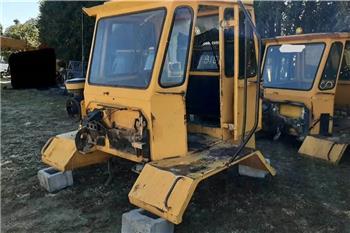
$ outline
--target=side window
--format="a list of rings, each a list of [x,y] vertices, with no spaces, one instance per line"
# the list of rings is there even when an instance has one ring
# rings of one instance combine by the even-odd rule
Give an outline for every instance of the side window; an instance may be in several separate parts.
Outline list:
[[[245,16],[243,12],[241,10],[239,17],[239,78],[244,78],[245,73],[245,69],[248,78],[256,76],[257,68],[257,63],[256,56],[254,39],[253,32],[249,24],[245,25]],[[247,65],[245,68],[245,51],[247,48],[247,54],[248,56],[247,61]],[[245,37],[249,38],[248,39],[248,43],[246,45],[245,41]]]
[[[198,16],[196,21],[194,43],[192,55],[191,71],[219,71],[219,23],[218,8],[209,6],[200,6],[198,12]]]
[[[347,41],[345,46],[344,53],[343,57],[341,70],[339,76],[339,80],[341,80],[350,81],[350,41]]]
[[[233,77],[234,75],[234,27],[231,27],[231,26],[224,29],[224,55],[225,69],[225,73],[226,77]],[[234,9],[232,8],[226,8],[224,12],[224,19],[225,21],[229,21],[234,20]]]
[[[321,90],[329,90],[334,88],[336,83],[337,74],[339,69],[339,64],[341,59],[341,55],[343,47],[342,43],[338,42],[334,42],[331,47],[327,60],[326,64],[324,68],[319,86],[320,91]]]
[[[160,85],[163,87],[172,87],[181,85],[184,81],[186,73],[188,53],[191,36],[191,30],[193,14],[192,9],[188,7],[180,7],[175,10],[169,43],[167,48],[165,60],[163,64],[162,71],[160,79]]]

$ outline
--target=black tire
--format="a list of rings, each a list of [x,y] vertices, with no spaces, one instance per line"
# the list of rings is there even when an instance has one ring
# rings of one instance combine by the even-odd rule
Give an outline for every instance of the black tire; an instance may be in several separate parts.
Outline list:
[[[69,117],[77,121],[79,121],[81,118],[81,113],[80,100],[79,100],[75,97],[69,97],[66,102],[66,110]]]

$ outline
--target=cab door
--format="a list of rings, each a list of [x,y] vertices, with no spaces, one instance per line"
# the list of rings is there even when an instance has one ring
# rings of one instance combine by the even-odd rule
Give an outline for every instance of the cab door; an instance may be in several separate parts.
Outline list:
[[[223,139],[225,140],[233,138],[233,132],[235,131],[234,114],[232,114],[234,111],[234,88],[235,70],[237,69],[235,60],[237,60],[235,51],[236,41],[235,35],[237,34],[238,30],[238,19],[235,15],[237,6],[228,5],[220,8],[220,15],[219,13],[220,21],[220,74],[221,78],[220,81],[221,103],[220,107],[221,117],[221,125],[223,129]]]
[[[311,134],[327,135],[333,132],[333,119],[335,99],[335,95],[338,78],[343,50],[343,43],[339,41],[331,43],[328,53],[326,62],[324,66],[322,74],[317,88],[318,90],[316,95],[312,97],[313,115],[313,119],[315,127],[312,127]]]
[[[151,107],[152,141],[151,146],[152,156],[152,160],[157,160],[179,156],[185,156],[187,152],[187,139],[186,116],[185,106],[186,82],[188,75],[188,71],[189,67],[188,63],[191,49],[191,39],[193,36],[193,23],[196,6],[192,4],[192,6],[184,6],[180,5],[176,6],[170,22],[165,25],[169,34],[166,43],[160,46],[164,48],[164,55],[163,62],[157,65],[160,71],[157,85],[151,99]]]
[[[234,76],[234,106],[233,110],[234,120],[234,140],[236,141],[240,140],[252,130],[255,122],[256,115],[259,114],[259,126],[261,119],[261,109],[256,113],[257,100],[256,102],[257,86],[256,84],[257,80],[257,41],[253,34],[253,30],[250,25],[244,14],[244,12],[237,7],[235,14],[238,19],[237,25],[235,28],[235,49],[234,53],[235,57],[234,64],[235,69]],[[247,9],[254,22],[254,16],[252,7]],[[253,138],[247,146],[255,147],[255,139]]]
[[[350,41],[348,40],[345,45],[344,50],[341,69],[339,75],[338,82],[336,88],[335,99],[335,103],[336,107],[343,107],[350,106]]]

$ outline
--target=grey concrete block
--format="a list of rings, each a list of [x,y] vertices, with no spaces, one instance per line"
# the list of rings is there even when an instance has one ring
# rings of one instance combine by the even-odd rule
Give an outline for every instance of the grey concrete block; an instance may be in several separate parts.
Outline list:
[[[257,169],[247,166],[243,165],[239,165],[238,171],[240,175],[251,177],[258,178],[264,178],[270,173],[264,170]],[[270,164],[270,160],[268,159],[265,160]]]
[[[174,225],[168,221],[164,219],[157,216],[151,214],[142,209],[134,209],[122,215],[122,228],[121,233],[173,233],[174,231]]]
[[[73,185],[73,179],[72,172],[70,171],[66,171],[64,172],[58,171],[51,167],[50,167],[39,170],[37,175],[41,186],[47,190],[49,192],[54,192]]]

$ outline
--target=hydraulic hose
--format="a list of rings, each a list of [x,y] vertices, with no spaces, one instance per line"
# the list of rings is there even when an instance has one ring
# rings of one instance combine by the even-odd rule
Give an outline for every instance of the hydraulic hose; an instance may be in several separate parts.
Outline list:
[[[248,87],[247,72],[247,68],[245,68],[244,73],[244,86],[243,109],[244,107],[243,114],[243,118],[241,136],[241,142],[243,142],[245,137],[246,126],[247,118],[247,98]],[[244,21],[245,27],[245,33],[244,42],[245,46],[244,61],[245,67],[247,67],[248,61],[248,39],[246,35],[247,35],[248,27],[246,17]]]

